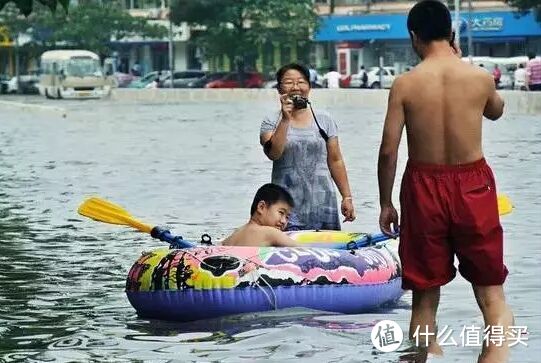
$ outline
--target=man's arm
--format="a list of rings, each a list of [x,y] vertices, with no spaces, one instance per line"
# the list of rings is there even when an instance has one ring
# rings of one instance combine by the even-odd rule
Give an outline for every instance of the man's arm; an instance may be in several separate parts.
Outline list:
[[[497,120],[502,116],[504,107],[504,102],[503,100],[496,90],[495,83],[492,77],[488,78],[488,76],[486,81],[489,94],[484,110],[483,115],[487,118],[491,120]]]
[[[378,166],[378,177],[380,201],[381,208],[385,207],[392,206],[392,190],[395,178],[398,150],[405,121],[405,116],[403,100],[404,76],[396,78],[389,93],[387,112],[384,124],[382,139],[379,151]]]

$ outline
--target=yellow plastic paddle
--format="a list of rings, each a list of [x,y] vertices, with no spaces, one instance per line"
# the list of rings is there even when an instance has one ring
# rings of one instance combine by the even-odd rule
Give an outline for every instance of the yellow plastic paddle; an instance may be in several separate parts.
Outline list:
[[[501,194],[497,197],[499,215],[505,215],[511,213],[513,209],[513,206],[511,201],[509,197],[505,195]]]
[[[180,236],[172,235],[169,230],[161,227],[153,227],[139,221],[133,217],[124,209],[118,205],[103,199],[96,197],[92,197],[83,202],[78,209],[78,213],[94,220],[111,224],[130,226],[142,232],[149,233],[154,238],[170,243],[173,248],[187,248],[194,247],[195,244],[185,240]]]
[[[133,227],[141,232],[150,233],[153,227],[150,226],[139,221],[133,217],[125,210],[120,206],[100,198],[92,197],[83,202],[78,209],[78,213],[82,215],[98,221],[108,223],[110,224],[125,225]]]

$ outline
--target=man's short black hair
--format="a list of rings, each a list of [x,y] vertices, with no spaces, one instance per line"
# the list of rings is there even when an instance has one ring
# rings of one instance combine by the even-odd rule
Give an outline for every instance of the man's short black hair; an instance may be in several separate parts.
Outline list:
[[[283,77],[286,72],[290,70],[295,70],[301,73],[301,74],[306,81],[309,82],[310,76],[309,70],[304,66],[300,64],[296,63],[291,63],[281,67],[277,72],[276,75],[276,79],[278,83],[278,85],[280,85]]]
[[[260,201],[263,201],[269,206],[281,201],[287,203],[290,207],[294,207],[294,202],[292,197],[288,191],[282,187],[276,184],[268,183],[259,188],[255,195],[251,208],[250,213],[252,215],[256,212],[257,206]]]
[[[407,26],[409,33],[413,32],[420,40],[426,43],[437,40],[448,40],[451,34],[452,26],[451,15],[445,4],[437,0],[424,0],[417,3],[409,12],[407,22]]]

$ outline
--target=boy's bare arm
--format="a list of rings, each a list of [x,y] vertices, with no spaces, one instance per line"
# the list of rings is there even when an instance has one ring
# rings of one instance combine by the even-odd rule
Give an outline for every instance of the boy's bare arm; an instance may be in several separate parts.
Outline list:
[[[403,97],[404,85],[407,81],[404,76],[396,78],[393,84],[389,94],[388,106],[384,126],[383,134],[379,152],[378,167],[378,176],[380,200],[380,206],[391,205],[392,189],[395,177],[397,160],[397,155],[403,128],[405,124],[405,115]]]
[[[483,114],[485,117],[491,120],[497,120],[502,116],[504,107],[504,102],[502,98],[496,90],[495,84],[492,75],[486,75],[489,80],[486,80],[487,86],[489,90],[489,96],[486,103]]]
[[[269,233],[270,235],[271,245],[275,247],[300,247],[300,245],[286,234],[283,232],[275,228],[269,227],[270,228]]]

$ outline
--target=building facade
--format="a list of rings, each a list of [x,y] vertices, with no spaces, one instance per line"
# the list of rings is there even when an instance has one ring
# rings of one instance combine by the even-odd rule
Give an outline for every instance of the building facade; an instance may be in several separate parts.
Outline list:
[[[349,5],[349,14],[342,11],[335,15],[322,15],[322,25],[313,39],[318,43],[315,50],[319,66],[333,60],[341,73],[347,75],[358,72],[360,65],[367,67],[377,66],[381,57],[385,66],[395,66],[399,71],[417,63],[418,59],[412,50],[406,24],[407,12],[414,3],[400,2],[386,8],[381,5],[380,14],[369,13],[360,15],[351,9],[360,9]],[[469,12],[462,9],[459,22],[460,36],[460,44],[464,55],[502,57],[522,56],[529,52],[541,54],[541,23],[535,20],[535,15],[531,12],[520,14],[498,2],[489,2],[495,10],[478,10],[484,7],[477,5],[477,10]],[[336,58],[328,60],[329,48],[334,52]],[[468,33],[472,36],[472,48],[468,49]],[[401,6],[404,8],[400,13],[390,13]],[[488,5],[484,0],[481,4]],[[352,4],[357,0],[350,0]]]

